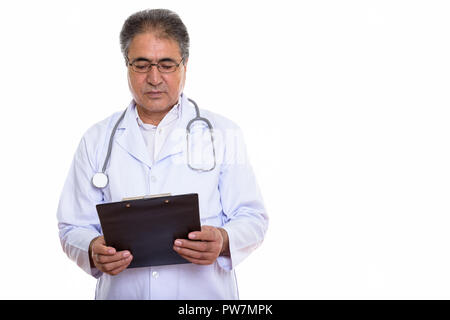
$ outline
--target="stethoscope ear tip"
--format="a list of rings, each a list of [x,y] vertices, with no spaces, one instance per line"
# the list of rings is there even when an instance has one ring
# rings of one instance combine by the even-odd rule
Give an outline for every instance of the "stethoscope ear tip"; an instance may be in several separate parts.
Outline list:
[[[95,174],[94,175],[92,178],[92,183],[94,186],[95,187],[101,189],[107,186],[108,182],[108,178],[106,174],[102,172],[99,172]]]

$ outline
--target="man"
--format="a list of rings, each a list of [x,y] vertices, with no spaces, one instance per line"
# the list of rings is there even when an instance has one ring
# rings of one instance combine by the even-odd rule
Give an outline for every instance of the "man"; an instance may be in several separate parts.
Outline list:
[[[186,28],[178,15],[166,9],[140,11],[125,20],[120,36],[121,47],[128,70],[128,81],[133,100],[119,122],[121,111],[91,127],[84,135],[76,152],[61,196],[57,214],[61,243],[65,253],[85,271],[98,279],[96,299],[237,299],[238,295],[234,268],[262,242],[267,228],[268,218],[252,171],[246,157],[245,147],[238,127],[228,119],[202,109],[201,116],[209,121],[214,131],[213,137],[204,134],[210,132],[206,122],[200,120],[191,130],[193,136],[198,136],[195,143],[186,138],[186,126],[196,115],[195,107],[183,93],[189,54],[189,38]],[[175,239],[172,249],[191,263],[141,268],[127,268],[133,259],[132,251],[119,251],[105,244],[95,206],[100,203],[120,201],[124,198],[159,193],[183,194],[196,192],[199,196],[201,231],[191,232],[186,239]],[[95,187],[91,177],[102,170],[103,162],[108,153],[108,142],[114,130],[110,159],[107,164],[108,184],[100,189]],[[193,148],[186,148],[190,142]]]

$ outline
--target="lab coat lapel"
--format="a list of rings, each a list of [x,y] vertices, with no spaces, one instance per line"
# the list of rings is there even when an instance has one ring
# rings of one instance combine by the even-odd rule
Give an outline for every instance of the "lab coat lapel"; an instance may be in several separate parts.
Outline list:
[[[181,96],[181,112],[180,116],[177,121],[177,123],[167,138],[162,147],[159,153],[156,158],[156,162],[161,160],[169,156],[185,151],[186,147],[186,127],[188,123],[191,119],[195,117],[195,112],[194,108],[188,101],[186,96],[183,93]]]
[[[147,165],[149,167],[151,167],[152,163],[150,159],[149,153],[145,144],[143,136],[140,130],[137,122],[135,113],[134,108],[134,101],[129,106],[127,111],[125,117],[122,122],[119,126],[119,129],[122,129],[123,133],[117,137],[116,141],[118,144],[135,158]]]

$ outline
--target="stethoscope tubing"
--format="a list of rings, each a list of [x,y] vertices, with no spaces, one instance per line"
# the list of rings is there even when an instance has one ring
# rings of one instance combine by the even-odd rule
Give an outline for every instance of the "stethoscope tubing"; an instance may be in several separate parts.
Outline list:
[[[208,172],[213,170],[216,166],[216,157],[215,152],[213,132],[213,128],[210,121],[206,118],[200,116],[200,112],[197,103],[193,100],[188,98],[188,101],[192,103],[195,107],[196,117],[190,120],[187,125],[186,128],[187,154],[187,164],[189,168],[195,171],[200,172]],[[200,121],[205,122],[210,132],[211,141],[212,145],[212,150],[214,162],[212,167],[208,169],[195,168],[191,166],[189,159],[190,154],[189,151],[189,139],[191,127],[195,121]],[[121,115],[115,124],[111,133],[108,145],[108,148],[102,168],[102,172],[97,172],[92,178],[92,184],[97,188],[102,189],[108,185],[109,181],[106,171],[107,166],[111,157],[112,148],[115,134],[118,127],[124,118],[128,109],[127,107]],[[97,181],[101,181],[100,183]]]
[[[111,135],[109,141],[107,155],[106,155],[102,169],[102,173],[104,173],[105,175],[107,165],[109,161],[111,154],[113,142],[114,137],[117,129],[119,125],[125,116],[127,110],[126,108],[124,112],[123,112],[118,120],[115,125],[111,133]]]
[[[187,125],[186,127],[186,131],[187,153],[187,158],[188,156],[187,163],[188,167],[193,170],[199,172],[207,172],[211,171],[215,168],[216,164],[216,160],[214,142],[213,128],[212,125],[208,119],[200,116],[200,112],[198,106],[194,100],[188,98],[188,102],[189,101],[194,105],[196,112],[196,117],[190,120]],[[189,149],[189,141],[190,131],[192,124],[197,121],[200,121],[205,122],[210,132],[211,141],[212,145],[213,160],[214,160],[213,166],[209,169],[194,168],[190,164],[189,158],[190,154]]]

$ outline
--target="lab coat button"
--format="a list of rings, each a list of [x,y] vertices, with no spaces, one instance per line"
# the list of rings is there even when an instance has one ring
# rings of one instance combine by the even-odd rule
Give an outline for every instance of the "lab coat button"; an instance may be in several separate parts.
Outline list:
[[[159,277],[159,273],[157,271],[153,271],[152,273],[152,277],[155,279],[157,279]]]

